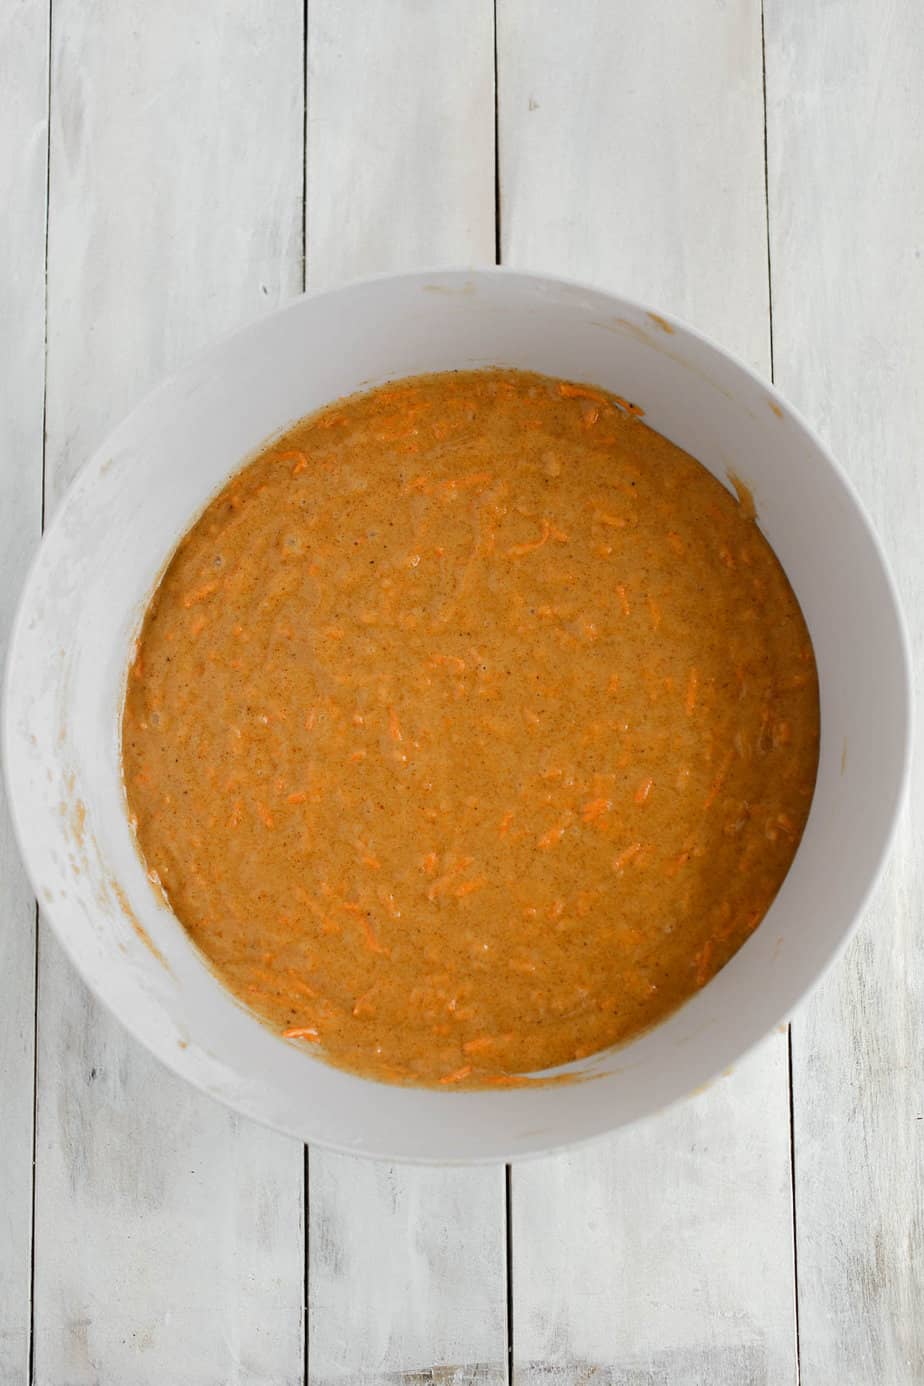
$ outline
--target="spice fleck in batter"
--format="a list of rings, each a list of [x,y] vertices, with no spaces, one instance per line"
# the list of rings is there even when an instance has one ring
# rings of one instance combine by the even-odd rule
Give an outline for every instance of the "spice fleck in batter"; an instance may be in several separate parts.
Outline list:
[[[227,987],[270,1024],[341,1066],[385,1080],[471,1087],[564,1063],[631,1037],[666,1016],[724,965],[763,918],[794,856],[811,802],[818,755],[818,688],[811,642],[792,590],[752,515],[697,462],[644,425],[635,406],[589,386],[493,369],[407,379],[341,402],[303,421],[230,480],[181,542],[149,607],[128,681],[123,728],[124,776],[140,849],[179,919]]]

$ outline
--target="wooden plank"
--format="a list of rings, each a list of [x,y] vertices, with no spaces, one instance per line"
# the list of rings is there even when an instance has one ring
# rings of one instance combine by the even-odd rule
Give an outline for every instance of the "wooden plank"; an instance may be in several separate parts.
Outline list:
[[[494,111],[493,0],[443,0],[432,6],[415,0],[368,0],[360,9],[331,0],[312,0],[308,7],[308,90],[307,255],[309,285],[315,288],[374,273],[440,265],[494,262]]]
[[[3,382],[4,404],[0,412],[0,663],[2,667],[15,603],[41,528],[44,366],[44,280],[48,62],[48,0],[0,3],[0,89],[4,94],[4,117],[0,125],[0,205],[4,210],[6,270],[0,278],[0,378]],[[0,1151],[0,1384],[25,1381],[29,1369],[34,1045],[35,904],[19,858],[0,785],[0,1112],[4,1113]]]
[[[363,7],[362,20],[338,0],[313,0],[308,9],[308,281],[313,288],[362,274],[442,262],[494,262],[493,18],[491,0],[441,0],[440,5],[422,6],[412,0],[377,0]],[[408,1374],[450,1382],[500,1383],[506,1380],[506,1319],[504,1175],[502,1169],[463,1170],[376,1166],[312,1149],[309,1188],[309,1377],[312,1383],[382,1382]]]
[[[390,1166],[312,1150],[310,1159],[309,1380],[313,1383],[396,1381],[414,1377],[448,1386],[493,1386],[506,1380],[504,1169],[500,1168],[448,1169]]]
[[[206,7],[124,0],[59,0],[53,14],[48,309],[47,501],[49,508],[100,437],[155,380],[210,338],[300,289],[302,254],[303,76],[302,3],[242,0]],[[303,1151],[299,1145],[240,1120],[167,1074],[98,1007],[77,979],[47,928],[40,931],[35,1341],[36,1381],[51,1383],[132,1383],[301,1382],[303,1375]]]
[[[629,0],[582,0],[545,6],[541,26],[528,0],[498,0],[498,59],[501,237],[504,262],[566,273],[606,284],[687,318],[766,372],[770,366],[765,224],[760,0],[638,5]],[[571,1383],[599,1370],[611,1383],[783,1383],[796,1377],[787,1046],[785,1033],[776,1033],[730,1075],[665,1115],[574,1155],[517,1166],[512,1173],[514,1369],[519,1383]]]
[[[913,0],[830,6],[771,0],[766,7],[769,185],[776,373],[782,388],[815,423],[858,487],[888,551],[910,621],[919,703],[924,669],[924,569],[921,558],[924,509],[919,458],[924,416],[921,376],[924,359],[924,173],[915,143],[924,120],[920,64],[924,46],[924,10]],[[884,883],[847,953],[792,1024],[800,1360],[804,1386],[920,1383],[924,1378],[924,1030],[924,944],[919,926],[924,910],[919,838],[924,804],[924,761],[917,757],[910,801]]]

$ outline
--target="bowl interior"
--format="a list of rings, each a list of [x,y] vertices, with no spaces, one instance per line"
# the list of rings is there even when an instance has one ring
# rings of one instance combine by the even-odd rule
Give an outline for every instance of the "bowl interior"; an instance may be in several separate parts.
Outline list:
[[[181,1075],[242,1112],[309,1140],[359,1152],[434,1161],[512,1158],[579,1141],[650,1113],[693,1089],[731,1062],[789,1012],[841,946],[877,875],[902,795],[909,735],[908,667],[900,616],[883,558],[852,492],[818,442],[771,388],[690,330],[655,318],[638,305],[580,286],[507,272],[476,271],[383,278],[302,300],[222,343],[144,401],[88,463],[58,510],[24,591],[8,662],[5,758],[16,830],[40,902],[88,984],[144,1044]],[[277,1038],[239,1007],[214,979],[145,877],[127,825],[119,773],[119,714],[127,659],[154,582],[178,539],[217,488],[268,436],[335,397],[405,374],[496,363],[599,383],[643,406],[647,423],[690,452],[726,484],[732,471],[753,489],[761,528],[778,554],[798,595],[814,642],[821,684],[822,732],[817,788],[807,829],[791,871],[765,921],[725,969],[666,1023],[621,1049],[571,1066],[594,1081],[490,1092],[444,1092],[386,1087],[335,1070]]]

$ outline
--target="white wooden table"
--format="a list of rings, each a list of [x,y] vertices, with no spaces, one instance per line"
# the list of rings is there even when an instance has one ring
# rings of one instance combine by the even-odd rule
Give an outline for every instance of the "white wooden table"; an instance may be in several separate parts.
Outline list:
[[[924,436],[924,4],[914,0],[194,0],[0,0],[0,562],[0,633],[5,637],[25,567],[66,484],[104,433],[158,378],[215,336],[309,287],[397,267],[498,261],[596,280],[685,317],[773,377],[836,450],[868,505],[894,561],[919,659],[924,648],[924,502],[919,454]],[[0,1382],[119,1386],[372,1382],[757,1386],[894,1386],[924,1382],[924,1014],[919,857],[924,798],[920,766],[896,854],[858,937],[815,997],[732,1073],[662,1118],[576,1154],[514,1167],[432,1170],[366,1164],[301,1146],[236,1118],[164,1073],[88,996],[36,909],[4,817],[0,823]]]

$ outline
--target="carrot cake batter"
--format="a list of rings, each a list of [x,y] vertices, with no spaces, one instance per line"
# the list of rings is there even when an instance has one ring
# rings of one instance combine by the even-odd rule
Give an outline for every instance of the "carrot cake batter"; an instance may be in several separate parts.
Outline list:
[[[266,1022],[341,1066],[389,1081],[474,1086],[561,1064],[634,1036],[671,1012],[726,963],[763,918],[793,859],[811,802],[818,756],[818,687],[812,647],[796,598],[752,514],[694,459],[648,428],[633,405],[592,387],[503,369],[409,378],[340,402],[302,421],[234,476],[181,542],[149,606],[128,681],[123,724],[124,782],[141,852],[177,916],[225,985]]]

